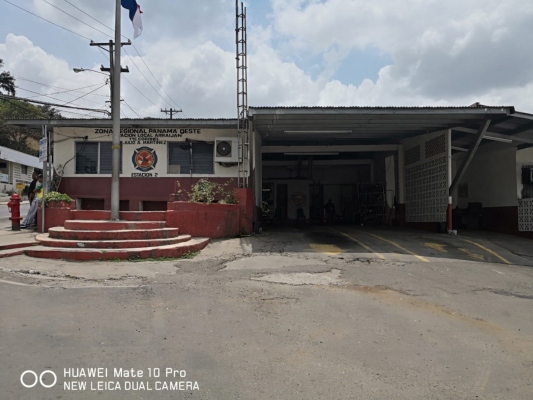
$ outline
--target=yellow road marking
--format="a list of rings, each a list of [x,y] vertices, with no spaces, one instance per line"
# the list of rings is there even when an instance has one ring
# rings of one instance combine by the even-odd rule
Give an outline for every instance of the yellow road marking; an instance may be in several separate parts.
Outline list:
[[[337,246],[332,244],[310,244],[310,246],[313,250],[317,252],[322,253],[329,255],[336,255],[340,254],[344,251]]]
[[[431,248],[441,253],[445,253],[448,251],[444,249],[447,246],[443,244],[433,243],[425,243],[424,246]]]
[[[420,256],[415,253],[408,250],[402,246],[394,242],[374,234],[371,234],[371,236],[375,237],[386,242],[387,242],[400,249],[407,253],[412,255],[420,260],[424,262],[430,262],[428,259],[422,256]]]
[[[460,248],[459,249],[459,250],[465,253],[472,258],[482,261],[486,261],[485,260],[483,256],[483,255],[478,254],[470,252],[468,249]]]
[[[355,242],[361,246],[368,251],[375,254],[380,258],[384,260],[385,258],[382,254],[378,253],[373,250],[368,246],[352,236],[346,233],[339,231],[338,231],[331,229],[333,231],[337,233],[339,233],[346,237]]]
[[[472,244],[484,250],[493,255],[501,260],[505,263],[510,265],[511,263],[503,257],[498,254],[492,250],[480,244],[473,241],[468,240],[464,239],[459,239],[461,240]]]

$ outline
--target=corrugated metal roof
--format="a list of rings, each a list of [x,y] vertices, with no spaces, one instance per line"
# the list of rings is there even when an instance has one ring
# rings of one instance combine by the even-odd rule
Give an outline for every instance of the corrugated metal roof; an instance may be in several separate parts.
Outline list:
[[[6,147],[0,146],[0,160],[4,160],[36,168],[42,167],[42,163],[40,163],[38,158]]]
[[[180,119],[176,118],[172,119],[164,118],[130,118],[126,119],[121,119],[121,122],[138,121],[145,121],[143,122],[152,121],[178,122],[199,121],[197,122],[206,121],[233,121],[237,122],[237,119],[233,118],[184,118]],[[6,118],[9,120],[15,120],[42,121],[103,121],[107,121],[112,122],[112,120],[108,118],[58,118],[54,119],[34,118]]]
[[[296,110],[303,109],[339,110],[445,110],[476,109],[500,109],[505,108],[514,111],[514,106],[493,106],[483,105],[479,103],[475,103],[468,106],[249,106],[250,109],[292,109]]]

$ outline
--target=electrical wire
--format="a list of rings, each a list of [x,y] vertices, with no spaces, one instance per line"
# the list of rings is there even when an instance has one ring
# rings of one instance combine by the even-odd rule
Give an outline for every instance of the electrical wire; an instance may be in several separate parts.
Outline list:
[[[60,11],[74,19],[91,28],[109,37],[111,37],[110,35],[90,25],[74,16],[65,11],[51,3],[46,0],[42,0],[46,3]]]
[[[47,96],[58,94],[63,94],[72,92],[83,93],[85,92],[80,92],[80,90],[78,89],[84,89],[96,86],[100,86],[101,85],[100,83],[98,84],[90,85],[88,86],[77,89],[73,89],[69,90],[66,89],[62,91],[50,93],[42,94],[34,96],[28,97],[29,98],[34,98],[38,97]]]
[[[40,16],[13,3],[8,0],[3,0],[6,2],[30,14],[54,25],[65,30],[90,41],[92,41],[92,39],[71,30],[55,23]],[[172,107],[172,106],[159,92],[152,84],[142,72],[131,56],[127,53],[126,49],[123,49],[126,54],[130,59],[134,65],[139,71],[143,77],[152,88],[168,105]],[[174,104],[179,107],[176,102],[172,99],[164,89],[160,82],[155,78],[155,76],[146,63],[143,58],[138,51],[134,45],[135,50],[149,71],[152,76],[164,92]],[[46,0],[42,0],[53,7],[101,33],[110,37],[111,36],[75,17],[58,7],[50,3]],[[111,29],[104,24],[99,21],[71,3],[65,0],[69,4],[98,22],[109,29]],[[149,100],[153,104],[157,106],[155,103],[150,100],[143,94],[143,96]],[[141,94],[141,92],[136,88]],[[124,36],[129,40],[126,36]]]
[[[178,107],[180,106],[170,97],[161,84],[157,79],[135,46],[135,45],[132,46],[152,76],[157,83],[170,100]],[[143,77],[157,94],[170,106],[172,106],[159,92],[151,83],[142,72],[141,70],[126,50],[127,49],[123,48],[124,51],[141,74]],[[113,38],[111,35],[107,34],[96,28],[82,21],[75,17],[58,7],[53,5],[46,0],[42,0],[51,5],[66,14],[88,26],[109,37]],[[99,23],[105,27],[113,31],[114,30],[110,28],[78,7],[74,6],[70,1],[64,0],[69,4]],[[130,42],[131,40],[126,37]]]
[[[39,101],[30,99],[12,96],[7,96],[0,93],[0,99],[5,99],[9,101],[10,99],[15,100],[26,101],[26,102],[39,104],[52,106],[55,107],[62,107],[72,109],[73,109],[96,112],[103,112],[108,113],[108,111],[98,110],[100,109],[94,109],[64,105],[46,102]]]
[[[37,92],[27,89],[18,86],[14,86],[18,89],[32,93],[36,94],[40,94],[41,96],[51,98],[51,99],[63,102],[64,100],[65,99],[61,99],[47,95],[43,95]],[[87,100],[87,99],[85,100],[96,104],[101,104],[91,100]],[[29,98],[24,98],[27,100],[29,100]],[[102,85],[101,87],[103,87]]]
[[[30,14],[36,17],[52,24],[58,27],[74,34],[90,41],[93,40],[85,36],[71,30],[55,23],[42,17],[11,2],[7,0],[3,0],[6,2]]]
[[[139,118],[141,118],[141,116],[135,111],[133,109],[125,100],[126,99],[123,99],[126,106]]]
[[[138,55],[141,59],[148,70],[154,79],[156,81],[163,91],[172,102],[179,108],[179,106],[165,90],[163,86],[161,84],[157,79],[148,66],[145,61],[143,57],[142,57],[134,44],[132,44],[132,46]]]
[[[128,79],[125,76],[123,77],[126,82],[127,82],[136,90],[151,103],[155,106],[158,107],[158,105],[152,101],[147,97]]]
[[[97,22],[101,25],[110,30],[114,33],[114,29],[106,25],[80,8],[73,4],[69,1],[67,0],[63,0],[67,3],[90,18]],[[132,40],[124,35],[120,35],[129,41],[131,41]]]
[[[17,80],[21,80],[26,81],[50,88],[68,91],[70,90],[74,91],[74,89],[68,89],[51,85],[36,81],[28,79],[19,75],[13,75]],[[109,95],[93,94],[92,95],[94,96],[109,97]],[[96,85],[87,86],[86,88],[93,86],[100,85],[98,84],[94,84]],[[70,80],[70,82],[75,82],[77,81]],[[84,88],[78,88],[80,89],[75,89],[77,90],[82,89]]]
[[[89,95],[95,91],[100,89],[107,85],[107,83],[97,88],[92,91],[81,96],[75,99],[63,104],[66,105],[72,103],[88,95]]]
[[[171,107],[173,106],[159,93],[159,92],[146,77],[138,66],[133,59],[129,54],[125,48],[122,49],[124,52],[132,62],[137,69],[143,77],[155,92]]]

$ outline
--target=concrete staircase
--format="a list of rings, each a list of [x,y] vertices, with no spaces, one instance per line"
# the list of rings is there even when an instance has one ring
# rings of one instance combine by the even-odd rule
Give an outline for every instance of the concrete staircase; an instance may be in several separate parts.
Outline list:
[[[180,235],[178,228],[165,228],[166,211],[150,212],[120,212],[120,221],[110,221],[110,211],[89,211],[77,210],[72,212],[73,219],[65,222],[64,227],[49,228],[48,234],[41,234],[36,237],[39,245],[24,250],[24,254],[31,257],[72,260],[77,261],[110,260],[120,259],[125,260],[153,258],[174,258],[203,249],[209,242],[209,238],[193,238],[189,235]]]

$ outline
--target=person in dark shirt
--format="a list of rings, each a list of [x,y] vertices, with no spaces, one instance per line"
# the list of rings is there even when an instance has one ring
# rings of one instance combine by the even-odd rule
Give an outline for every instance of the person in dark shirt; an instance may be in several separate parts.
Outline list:
[[[35,190],[38,180],[38,171],[34,170],[32,174],[32,181],[29,186],[28,193],[28,199],[31,205],[35,196],[34,190]]]
[[[327,218],[327,222],[330,223],[334,222],[335,216],[335,207],[331,199],[330,199],[329,198],[328,203],[325,204],[325,209]]]

